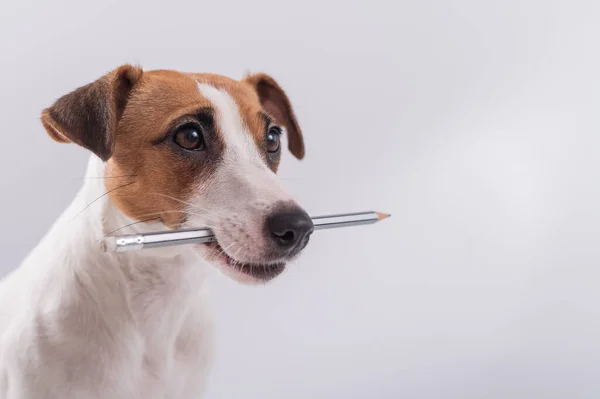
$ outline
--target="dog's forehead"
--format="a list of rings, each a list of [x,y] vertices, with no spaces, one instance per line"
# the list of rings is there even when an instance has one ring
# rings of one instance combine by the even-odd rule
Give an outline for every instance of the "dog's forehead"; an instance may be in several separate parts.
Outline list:
[[[222,124],[221,128],[226,129],[226,134],[230,135],[238,133],[249,133],[253,138],[258,146],[264,137],[265,126],[264,113],[262,109],[258,95],[252,86],[243,81],[236,81],[232,79],[218,75],[210,74],[196,74],[192,77],[197,83],[198,90],[211,104],[219,114]],[[234,121],[239,120],[240,124],[234,123],[224,124],[225,120]]]
[[[150,94],[157,99],[168,100],[173,100],[174,96],[182,101],[201,101],[202,96],[197,87],[198,83],[211,85],[228,93],[241,106],[251,106],[260,107],[260,102],[257,94],[252,86],[243,81],[238,81],[221,75],[205,73],[185,73],[168,70],[145,71],[142,87],[141,94]]]
[[[168,128],[172,120],[182,115],[192,113],[201,108],[210,108],[219,114],[230,114],[235,113],[240,119],[245,131],[253,136],[258,144],[263,137],[264,133],[264,120],[262,116],[263,112],[258,95],[252,86],[243,80],[239,81],[220,75],[204,73],[184,73],[167,70],[145,72],[143,81],[130,102],[131,107],[128,111],[127,119],[135,122],[138,127],[140,123],[148,123],[152,122],[154,129],[163,130]],[[226,125],[220,127],[226,129]]]
[[[197,83],[212,86],[228,94],[234,99],[238,106],[243,108],[250,107],[260,108],[260,103],[258,95],[254,89],[250,85],[243,81],[238,81],[224,76],[213,74],[191,74],[192,79]]]

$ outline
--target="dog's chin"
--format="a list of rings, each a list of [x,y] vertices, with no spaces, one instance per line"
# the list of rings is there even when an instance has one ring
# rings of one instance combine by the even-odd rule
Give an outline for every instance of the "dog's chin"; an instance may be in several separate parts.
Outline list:
[[[224,274],[236,281],[245,284],[254,284],[265,283],[273,279],[279,275],[285,270],[286,262],[256,263],[248,263],[235,259],[227,254],[217,241],[206,244],[197,244],[197,248],[206,261],[216,267]]]

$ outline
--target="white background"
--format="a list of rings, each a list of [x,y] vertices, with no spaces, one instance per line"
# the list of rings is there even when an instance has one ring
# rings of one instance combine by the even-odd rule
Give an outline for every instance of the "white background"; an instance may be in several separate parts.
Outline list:
[[[290,96],[306,138],[307,158],[299,163],[286,153],[281,173],[285,183],[312,214],[372,209],[393,213],[393,218],[375,226],[316,233],[304,256],[281,278],[264,287],[243,287],[221,277],[211,284],[217,325],[217,361],[209,384],[207,398],[600,398],[600,213],[600,115],[600,3],[596,1],[455,0],[385,1],[168,1],[161,5],[148,1],[12,1],[0,4],[0,150],[2,274],[16,267],[73,197],[83,174],[88,153],[73,145],[58,145],[48,138],[38,120],[40,111],[61,95],[128,61],[144,67],[216,72],[238,78],[248,71],[271,72]]]

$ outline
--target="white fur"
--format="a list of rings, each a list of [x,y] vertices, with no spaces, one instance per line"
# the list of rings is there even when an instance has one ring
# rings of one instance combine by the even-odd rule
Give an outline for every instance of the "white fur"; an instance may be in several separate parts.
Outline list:
[[[263,169],[268,170],[261,158],[257,149],[247,128],[244,124],[237,105],[232,97],[225,91],[208,84],[203,83],[199,83],[198,86],[200,92],[207,100],[211,102],[215,109],[217,114],[217,122],[220,130],[224,136],[226,149],[224,159],[231,161],[238,161],[242,160],[255,166],[259,166]]]
[[[87,204],[104,193],[102,162],[92,155],[86,176],[96,178],[87,180],[74,201],[21,266],[0,283],[0,399],[80,398],[144,398],[198,398],[202,393],[211,356],[212,325],[207,313],[204,295],[205,268],[189,248],[169,248],[118,254],[101,253],[96,241],[110,231],[131,222],[105,196],[78,215]],[[140,223],[135,230],[146,230],[151,228]]]

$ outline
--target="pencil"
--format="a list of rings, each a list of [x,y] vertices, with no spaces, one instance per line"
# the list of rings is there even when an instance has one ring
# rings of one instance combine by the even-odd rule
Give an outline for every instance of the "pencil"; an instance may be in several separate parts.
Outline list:
[[[102,249],[106,252],[124,252],[152,248],[190,244],[197,243],[207,243],[217,240],[210,229],[206,228],[195,229],[179,230],[133,235],[128,235],[107,237],[101,242]],[[361,225],[372,224],[389,217],[391,215],[383,213],[371,211],[363,212],[312,217],[315,230],[328,229]]]

